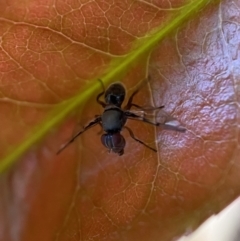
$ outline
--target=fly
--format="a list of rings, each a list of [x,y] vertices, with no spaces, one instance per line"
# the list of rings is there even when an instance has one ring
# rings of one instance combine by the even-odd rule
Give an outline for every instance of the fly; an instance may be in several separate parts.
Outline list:
[[[61,152],[69,145],[79,136],[86,131],[91,128],[98,124],[100,125],[105,133],[101,137],[101,141],[104,146],[111,152],[112,151],[120,156],[124,154],[124,150],[126,143],[125,139],[121,134],[121,130],[125,129],[129,132],[130,136],[136,141],[155,152],[157,152],[156,149],[146,144],[142,141],[135,137],[135,136],[131,129],[125,125],[128,118],[129,119],[137,120],[156,126],[161,126],[166,129],[172,129],[177,131],[184,132],[185,128],[181,127],[179,122],[176,119],[172,118],[176,123],[172,126],[172,122],[166,119],[162,123],[158,122],[154,122],[145,117],[145,115],[140,115],[133,112],[135,111],[131,111],[131,106],[141,110],[144,114],[144,111],[151,111],[158,110],[164,108],[164,106],[144,108],[136,104],[132,103],[134,96],[139,92],[139,88],[133,92],[124,108],[122,108],[122,104],[125,98],[126,91],[123,85],[119,82],[111,84],[105,91],[104,85],[100,79],[103,90],[102,92],[98,94],[96,99],[97,103],[101,105],[104,109],[102,115],[96,115],[94,119],[84,126],[82,130],[77,133],[66,143],[61,147],[57,153],[58,154]],[[99,99],[104,95],[104,101]]]

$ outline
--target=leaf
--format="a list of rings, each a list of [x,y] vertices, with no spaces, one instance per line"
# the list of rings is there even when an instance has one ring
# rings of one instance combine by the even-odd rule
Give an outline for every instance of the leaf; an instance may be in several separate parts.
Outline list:
[[[206,4],[206,1],[201,0],[196,3],[189,3],[186,7],[179,11],[177,17],[172,19],[174,20],[165,26],[161,27],[161,31],[156,32],[147,42],[142,40],[137,43],[139,45],[137,49],[131,52],[124,59],[120,59],[114,60],[109,63],[110,67],[107,74],[103,77],[102,76],[103,81],[108,81],[126,71],[126,70],[130,65],[133,66],[135,61],[139,61],[138,59],[143,55],[150,52],[153,46],[167,34],[177,27],[192,14],[198,9],[199,9]],[[64,117],[70,113],[81,103],[89,97],[93,93],[96,88],[96,83],[91,87],[87,86],[86,90],[81,90],[80,94],[65,103],[52,111],[52,114],[46,119],[40,127],[35,128],[34,134],[27,138],[25,140],[17,149],[14,149],[14,153],[11,149],[9,154],[3,161],[0,170],[4,170],[13,162],[27,149],[34,143],[47,133],[52,127],[61,121]],[[43,59],[48,61],[48,58],[55,60],[56,59],[61,61],[58,55],[54,56],[55,57],[49,56],[48,51],[52,51],[56,49],[61,50],[67,48],[68,44],[61,39],[61,41],[54,39],[56,37],[54,35],[53,37],[48,33],[42,35],[44,43],[49,36],[57,46],[56,48],[48,45],[47,46],[43,45],[46,48],[43,50],[47,51],[47,55],[43,54]],[[30,53],[26,52],[27,59],[27,63],[26,68],[33,70],[32,69],[32,63],[28,63],[29,59],[39,59],[38,58],[35,53]],[[31,36],[31,32],[27,29],[26,31],[21,25],[19,30],[18,28],[17,31],[24,31],[24,33],[27,37]],[[35,65],[40,65],[40,67],[44,68],[43,63],[41,63],[37,60]],[[101,57],[103,61],[110,61],[104,56],[98,56]],[[69,47],[70,55],[76,49]],[[84,49],[80,49],[82,54],[86,54]],[[83,11],[80,15],[85,13],[85,6]],[[35,43],[37,36],[33,37]],[[93,2],[93,6],[89,7],[96,7]],[[7,48],[9,44],[11,48],[12,46],[8,43]],[[67,52],[67,58],[68,56],[68,50]],[[54,69],[54,75],[55,73],[55,67]]]
[[[230,15],[235,8],[231,3],[224,2],[220,5],[209,5],[207,9],[191,21],[186,28],[177,32],[161,43],[153,53],[149,62],[144,58],[157,42],[182,23],[174,21],[178,15],[185,19],[190,16],[174,2],[172,10],[169,6],[148,5],[144,2],[135,2],[131,4],[120,2],[110,6],[105,2],[92,2],[82,5],[68,1],[68,4],[59,2],[53,6],[48,3],[17,3],[8,7],[2,6],[2,18],[6,19],[2,24],[2,57],[4,61],[2,79],[2,126],[9,127],[2,130],[2,156],[6,155],[2,162],[1,171],[12,164],[28,149],[27,154],[6,172],[1,175],[0,190],[3,198],[0,206],[1,240],[62,240],[157,240],[167,240],[197,226],[205,218],[222,208],[239,194],[238,175],[238,152],[236,132],[238,120],[237,113],[238,93],[236,89],[238,76],[237,68],[239,61],[235,46],[239,42],[233,33],[238,28],[232,22],[238,22],[237,13]],[[131,67],[131,71],[125,79],[126,88],[131,90],[137,81],[144,78],[148,67],[152,79],[150,83],[151,93],[155,105],[165,105],[168,112],[177,117],[189,129],[186,134],[157,130],[158,156],[134,142],[124,133],[127,141],[126,154],[121,158],[107,154],[99,140],[98,129],[92,129],[59,156],[54,155],[57,149],[70,135],[77,121],[76,115],[83,124],[101,110],[94,102],[94,98],[88,101],[88,108],[79,116],[78,106],[100,88],[96,81],[87,83],[86,79],[94,79],[102,73],[105,83],[116,77],[121,78]],[[128,124],[140,138],[153,145],[154,128],[134,122]],[[140,104],[146,104],[150,98],[148,91],[145,87],[134,101]],[[44,139],[38,149],[32,146],[41,139],[54,128],[54,133]],[[151,32],[157,25],[161,30],[159,35]],[[56,125],[66,119],[65,124],[57,131]],[[75,95],[77,95],[59,106],[58,103]],[[218,22],[221,15],[225,22]],[[220,23],[225,31],[220,31]],[[77,94],[79,88],[83,94]]]

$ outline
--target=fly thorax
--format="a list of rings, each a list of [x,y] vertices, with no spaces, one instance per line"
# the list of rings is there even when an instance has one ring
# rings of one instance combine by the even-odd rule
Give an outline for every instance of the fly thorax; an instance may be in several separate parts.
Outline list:
[[[119,108],[112,108],[105,110],[103,114],[102,115],[102,125],[105,132],[110,132],[112,133],[121,131],[126,121],[126,119],[124,115],[124,112]]]

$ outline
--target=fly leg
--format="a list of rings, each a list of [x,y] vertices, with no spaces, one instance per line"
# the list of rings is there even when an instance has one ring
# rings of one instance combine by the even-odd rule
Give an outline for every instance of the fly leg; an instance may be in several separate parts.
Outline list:
[[[137,88],[132,94],[129,99],[127,105],[123,108],[126,110],[130,110],[131,108],[134,104],[132,102],[134,97],[139,91],[143,86],[144,85],[148,82],[149,78],[150,77],[148,77],[144,79]]]
[[[129,111],[126,111],[124,112],[126,116],[128,119],[139,120],[152,125],[157,126],[161,125],[160,123],[156,123],[151,121],[143,116],[144,117],[135,114]]]
[[[164,106],[154,107],[149,107],[145,108],[133,103],[131,103],[131,106],[133,106],[143,111],[152,111],[164,108]]]
[[[97,135],[99,135],[103,133],[103,129],[102,124],[100,121],[99,124],[101,128],[101,129],[98,133],[97,131]],[[96,118],[100,115],[95,115],[95,119]]]
[[[58,150],[56,154],[59,154],[61,152],[69,145],[79,136],[84,132],[89,129],[96,125],[96,124],[100,124],[101,126],[101,116],[97,116],[94,120],[90,122],[85,126],[84,126],[82,130],[77,133],[66,143]]]
[[[131,137],[136,141],[148,148],[155,152],[157,152],[157,150],[156,149],[149,146],[142,141],[135,137],[133,132],[132,131],[129,127],[125,126],[124,128],[127,129]]]
[[[98,79],[102,87],[103,91],[97,95],[96,100],[98,104],[100,104],[104,109],[106,107],[106,103],[100,100],[99,100],[102,95],[104,95],[105,91],[105,88],[103,83],[101,79]]]
[[[130,110],[131,108],[134,104],[132,102],[134,97],[139,91],[142,86],[142,85],[136,89],[132,94],[129,99],[126,106],[123,108],[126,110]]]
[[[127,105],[123,108],[126,110],[130,110],[132,106],[133,106],[143,111],[151,111],[159,109],[164,108],[164,106],[156,107],[154,107],[144,108],[136,104],[132,103],[134,96],[137,94],[144,84],[146,84],[147,80],[148,82],[149,76],[148,78],[144,80],[141,84],[132,94],[129,99]]]

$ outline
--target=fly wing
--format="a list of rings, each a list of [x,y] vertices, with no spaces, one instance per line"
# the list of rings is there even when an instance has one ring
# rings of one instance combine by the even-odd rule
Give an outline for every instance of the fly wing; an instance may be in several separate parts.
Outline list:
[[[156,112],[156,118],[155,116],[156,122],[160,123],[160,127],[163,129],[172,130],[181,132],[185,132],[186,130],[186,129],[176,118],[165,111],[161,109]]]
[[[131,110],[131,112],[141,117],[142,118],[146,118],[152,122],[157,123],[159,123],[159,127],[166,130],[172,130],[181,132],[185,132],[186,130],[186,128],[174,117],[162,109],[159,109],[155,111],[143,110]]]

